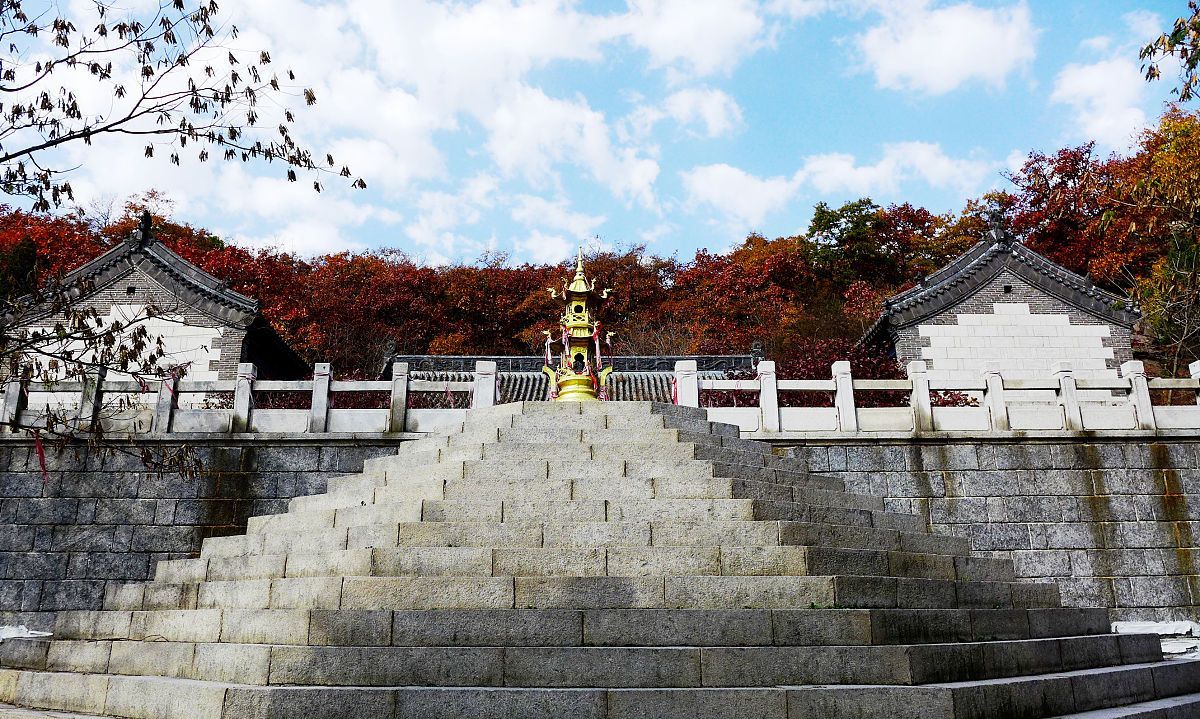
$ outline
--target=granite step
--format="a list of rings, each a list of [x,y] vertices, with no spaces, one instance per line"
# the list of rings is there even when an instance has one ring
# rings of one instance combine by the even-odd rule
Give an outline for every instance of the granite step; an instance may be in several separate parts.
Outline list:
[[[621,477],[615,480],[574,480],[571,489],[572,499],[591,498],[601,500],[634,499],[756,499],[875,511],[884,511],[884,500],[879,496],[732,478],[705,477],[698,480],[645,479]],[[301,511],[335,509],[394,501],[403,498],[413,501],[423,499],[444,499],[445,480],[431,480],[396,483],[384,491],[388,486],[383,478],[373,477],[368,481],[361,481],[330,492],[293,498],[289,502],[289,511]]]
[[[729,719],[752,716],[770,719],[840,719],[878,716],[878,709],[886,706],[887,716],[908,719],[1042,719],[1195,694],[1186,688],[1194,683],[1179,680],[1175,661],[1101,669],[1087,669],[1028,677],[909,687],[879,686],[643,689],[587,688],[538,689],[502,687],[367,687],[259,686],[169,678],[0,670],[0,701],[67,711],[101,713],[113,717],[169,719],[220,719],[224,717],[268,717],[272,719],[333,719],[348,715],[396,718],[415,716],[454,719],[512,718],[629,719],[637,717]]]
[[[445,480],[463,478],[537,478],[568,479],[634,477],[657,479],[686,479],[716,477],[735,478],[844,492],[845,486],[841,480],[800,470],[776,467],[782,459],[763,458],[765,463],[754,465],[682,457],[666,458],[657,453],[651,453],[652,459],[633,458],[587,459],[565,459],[552,454],[550,459],[467,460],[451,462],[419,463],[408,458],[386,457],[372,459],[364,470],[363,476],[381,477],[388,483],[399,481],[421,481],[436,478]],[[329,485],[330,492],[355,476],[331,478]]]
[[[809,546],[965,556],[970,552],[965,538],[881,528],[788,521],[663,521],[547,522],[401,522],[326,529],[206,538],[200,551],[203,558],[332,551],[365,548],[441,546],[508,547],[556,547],[670,546],[679,547],[728,546]]]
[[[880,707],[888,706],[888,716],[900,719],[979,719],[989,718],[1036,719],[1067,716],[1200,693],[1200,660],[1173,660],[1111,667],[1083,669],[1031,676],[935,684],[909,688],[882,686],[818,686],[788,688],[789,719],[848,719],[869,716]]]
[[[1052,719],[1194,719],[1200,716],[1200,693],[1136,703],[1120,707],[1100,709],[1058,716]]]
[[[978,609],[799,609],[635,610],[613,609],[573,610],[222,610],[78,611],[58,613],[54,629],[55,638],[74,640],[143,640],[337,646],[844,646],[974,642],[1109,635],[1105,609],[1007,609]]]
[[[972,582],[900,577],[858,576],[746,576],[492,576],[308,577],[119,585],[106,592],[105,608],[118,610],[219,608],[242,609],[574,609],[613,608],[644,609],[701,609],[734,608],[760,609],[815,608],[1010,608],[1059,606],[1058,585],[1017,582]]]
[[[97,715],[34,709],[22,708],[7,704],[0,704],[0,719],[94,719]]]
[[[1015,581],[1013,566],[1010,560],[871,550],[852,550],[823,547],[765,547],[728,545],[707,547],[580,547],[502,548],[470,547],[368,548],[325,552],[258,555],[252,558],[203,558],[159,561],[153,581],[167,583],[317,576],[645,576],[649,575],[734,576],[764,575],[819,576],[846,574],[865,576],[887,576],[969,581]]]
[[[205,679],[255,685],[387,686],[496,686],[546,688],[587,687],[613,688],[768,687],[795,684],[863,684],[904,685],[972,681],[1161,661],[1161,651],[1157,635],[1125,635],[978,643],[836,647],[520,647],[407,647],[275,646],[262,644],[143,641],[9,640],[0,645],[0,667],[56,672]]]
[[[491,500],[475,501],[467,497],[458,497],[451,484],[446,486],[447,499],[400,499],[384,494],[385,501],[333,509],[303,510],[249,518],[246,534],[268,534],[273,532],[318,531],[328,529],[414,521],[439,522],[633,521],[732,521],[777,520],[825,523],[920,532],[925,528],[924,520],[918,516],[884,511],[844,508],[785,501],[750,499],[724,499],[584,500],[561,496],[554,484],[547,485],[550,491],[542,495],[540,482],[524,486],[520,497],[512,499],[500,494]]]

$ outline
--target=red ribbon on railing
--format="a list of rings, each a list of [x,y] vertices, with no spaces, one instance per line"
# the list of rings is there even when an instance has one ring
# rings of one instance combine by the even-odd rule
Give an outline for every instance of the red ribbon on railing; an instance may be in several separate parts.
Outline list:
[[[49,477],[44,448],[40,435],[40,430],[34,430],[35,449],[39,462],[39,464],[43,479],[43,488],[48,484]]]
[[[673,405],[678,405],[678,393],[677,380],[673,377],[671,380],[671,399]]]

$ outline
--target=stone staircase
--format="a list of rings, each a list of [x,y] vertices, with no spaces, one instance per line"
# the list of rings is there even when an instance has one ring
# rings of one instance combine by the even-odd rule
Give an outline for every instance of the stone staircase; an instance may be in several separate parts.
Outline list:
[[[1200,661],[1163,661],[1157,636],[1109,635],[1105,609],[1060,609],[1055,585],[1016,582],[1008,560],[970,556],[964,539],[929,534],[919,517],[885,512],[879,497],[848,494],[839,480],[808,474],[764,444],[740,439],[735,427],[706,422],[702,410],[644,403],[525,403],[471,411],[460,431],[404,444],[395,456],[369,461],[363,473],[331,481],[326,494],[295,498],[286,514],[252,518],[246,535],[206,540],[200,558],[161,562],[153,581],[110,591],[104,611],[61,612],[53,638],[0,643],[0,702],[22,707],[139,719],[512,718],[672,718],[841,719],[886,716],[896,719],[1200,718]]]

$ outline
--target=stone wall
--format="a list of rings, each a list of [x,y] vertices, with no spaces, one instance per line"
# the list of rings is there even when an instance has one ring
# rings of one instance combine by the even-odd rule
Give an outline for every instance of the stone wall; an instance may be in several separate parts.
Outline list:
[[[200,477],[147,471],[139,453],[145,447],[154,458],[178,451],[187,438],[169,442],[139,441],[138,450],[86,448],[46,449],[48,477],[43,477],[34,447],[27,440],[0,439],[0,624],[21,621],[38,625],[37,612],[100,607],[106,583],[150,578],[159,559],[188,557],[199,550],[204,537],[241,533],[249,516],[283,512],[290,497],[323,492],[328,477],[361,471],[364,459],[394,452],[396,441],[380,442],[194,439],[190,445],[206,469]]]
[[[1114,618],[1200,618],[1200,548],[1200,439],[1176,438],[1156,442],[1113,435],[1108,438],[871,439],[779,440],[781,450],[806,460],[811,471],[842,476],[852,490],[885,495],[891,509],[924,513],[935,530],[970,537],[976,550],[1013,557],[1020,577],[1058,580],[1068,605],[1114,607]],[[323,436],[196,437],[138,440],[151,453],[192,445],[208,470],[198,479],[147,471],[138,456],[92,449],[47,450],[49,480],[43,479],[33,445],[25,439],[0,438],[0,624],[21,621],[36,626],[39,612],[99,607],[106,583],[149,578],[158,559],[188,556],[198,551],[203,537],[242,532],[248,516],[284,511],[289,498],[323,491],[329,476],[360,471],[365,458],[393,453],[399,439]]]
[[[975,440],[865,440],[811,441],[784,451],[807,462],[810,469],[843,477],[850,490],[886,496],[889,509],[924,514],[934,531],[969,537],[975,550],[1013,558],[1019,578],[1058,580],[1068,606],[1112,606],[1114,619],[1200,619],[1200,440],[1183,438],[1157,442],[1116,437],[1103,442],[1097,438],[1045,440],[1022,438]]]

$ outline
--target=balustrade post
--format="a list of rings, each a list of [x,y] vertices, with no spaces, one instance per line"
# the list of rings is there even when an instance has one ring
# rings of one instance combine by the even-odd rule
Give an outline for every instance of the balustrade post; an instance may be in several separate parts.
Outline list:
[[[1200,360],[1198,360],[1189,364],[1190,377],[1195,380],[1200,380]],[[1200,388],[1198,388],[1196,395],[1196,403],[1200,406]]]
[[[253,386],[257,376],[257,367],[252,363],[240,363],[238,366],[231,420],[231,431],[237,433],[249,431],[251,414],[253,409]]]
[[[395,362],[392,366],[392,383],[388,432],[406,432],[407,410],[407,402],[409,375],[408,362]]]
[[[18,379],[7,381],[5,388],[3,406],[3,422],[9,425],[12,431],[16,431],[15,426],[19,418],[20,412],[26,404],[26,388],[24,383]]]
[[[1065,429],[1069,431],[1082,431],[1084,428],[1075,380],[1070,362],[1060,362],[1055,364],[1054,369],[1055,374],[1059,381],[1058,397],[1065,419]]]
[[[84,373],[82,380],[82,387],[75,425],[77,431],[86,432],[96,430],[103,399],[102,385],[107,375],[107,368],[102,365]]]
[[[314,370],[308,431],[313,433],[326,432],[328,428],[328,420],[330,400],[331,363],[315,363]]]
[[[835,395],[834,402],[837,413],[839,431],[844,432],[858,432],[858,426],[851,365],[848,361],[833,362],[832,369],[833,378],[835,385]]]
[[[174,410],[177,406],[177,397],[179,378],[175,372],[171,372],[162,378],[156,397],[155,409],[152,421],[151,431],[155,433],[167,433],[171,431],[171,424]]]
[[[757,371],[760,390],[759,395],[759,403],[761,415],[761,427],[764,432],[780,432],[780,415],[776,367],[774,361],[761,360],[758,364]]]
[[[1005,393],[1000,362],[987,362],[984,369],[985,383],[985,392],[984,401],[990,417],[990,426],[993,431],[1010,431],[1010,425],[1005,397]]]
[[[910,405],[913,411],[914,421],[914,429],[917,433],[934,431],[934,424],[929,379],[927,372],[927,364],[923,361],[912,361],[907,364],[907,374],[912,386],[910,397]]]
[[[682,360],[676,362],[674,375],[675,387],[675,401],[678,406],[699,407],[699,397],[698,366],[696,360]]]
[[[475,408],[495,406],[497,391],[497,363],[493,361],[477,361],[475,367],[471,407]]]
[[[1134,360],[1123,363],[1120,367],[1121,376],[1127,379],[1130,383],[1130,400],[1135,410],[1137,426],[1139,429],[1152,430],[1156,429],[1156,420],[1154,416],[1153,407],[1145,372],[1144,363]]]

